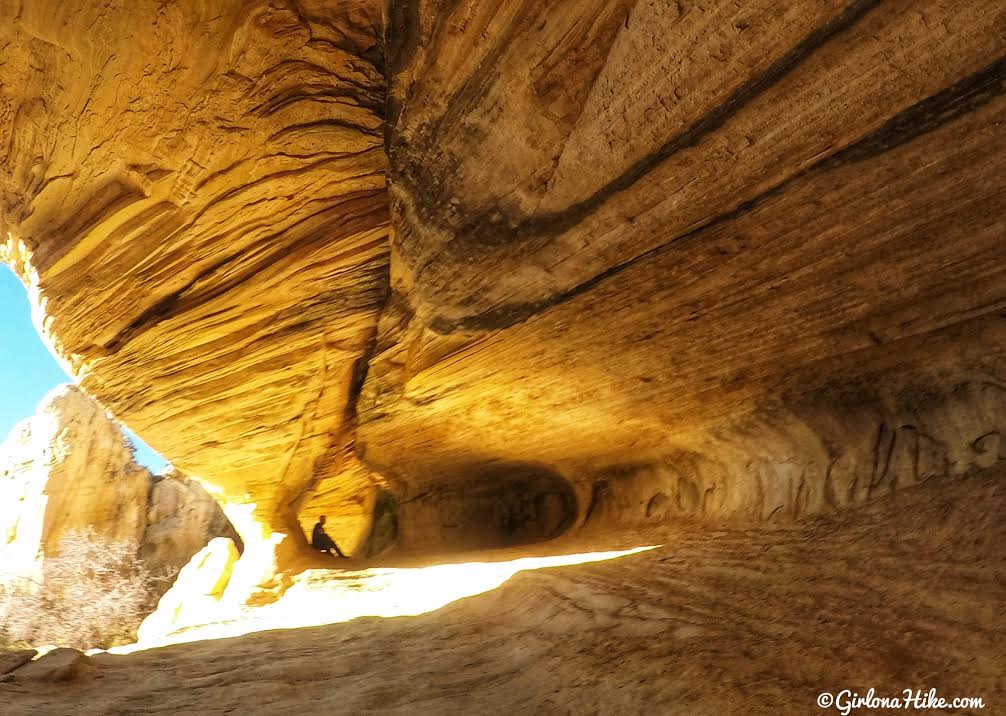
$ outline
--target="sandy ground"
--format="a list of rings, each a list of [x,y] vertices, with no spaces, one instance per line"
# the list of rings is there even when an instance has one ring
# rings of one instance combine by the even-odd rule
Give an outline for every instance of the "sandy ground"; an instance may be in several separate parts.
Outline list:
[[[1002,471],[951,484],[909,490],[864,509],[792,525],[718,529],[675,528],[594,540],[571,540],[539,547],[535,554],[622,548],[655,543],[663,547],[608,561],[521,572],[498,588],[420,616],[362,619],[319,627],[256,633],[236,638],[196,642],[120,656],[101,655],[97,677],[68,685],[0,683],[0,714],[329,714],[390,713],[429,714],[533,713],[550,714],[795,714],[840,713],[816,706],[818,693],[846,690],[896,697],[905,689],[936,689],[940,697],[978,696],[985,699],[983,714],[1006,713],[1006,482]],[[482,556],[505,560],[533,553],[510,550]],[[853,713],[896,713],[864,708]]]

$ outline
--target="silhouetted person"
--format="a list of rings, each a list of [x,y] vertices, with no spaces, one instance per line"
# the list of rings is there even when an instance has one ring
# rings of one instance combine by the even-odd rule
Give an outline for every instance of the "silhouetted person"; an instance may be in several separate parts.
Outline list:
[[[318,523],[314,526],[312,534],[312,546],[316,549],[327,553],[333,557],[332,550],[334,549],[339,558],[348,558],[340,550],[336,542],[324,531],[324,525],[326,521],[326,517],[322,515],[319,519]]]

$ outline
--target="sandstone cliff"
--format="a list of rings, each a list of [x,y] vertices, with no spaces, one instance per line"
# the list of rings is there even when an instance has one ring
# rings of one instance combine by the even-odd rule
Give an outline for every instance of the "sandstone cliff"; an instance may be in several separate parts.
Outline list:
[[[132,449],[122,432],[108,417],[103,409],[74,386],[60,386],[52,391],[41,403],[36,414],[16,427],[0,449],[0,485],[3,491],[0,513],[4,570],[32,573],[37,558],[55,552],[64,533],[90,527],[100,534],[116,540],[140,542],[145,531],[147,496],[152,480],[151,473],[134,462]]]
[[[176,572],[182,567],[213,538],[224,537],[240,542],[236,532],[214,499],[198,482],[171,468],[168,473],[155,480],[149,489],[145,528],[139,553],[149,568],[156,570],[166,568]]]
[[[910,486],[953,479],[1006,458],[1006,272],[1006,192],[1006,6],[996,0],[893,2],[588,2],[395,0],[245,2],[72,2],[0,3],[5,82],[0,98],[0,253],[29,284],[41,330],[88,390],[187,473],[200,475],[248,513],[241,536],[266,550],[303,545],[302,530],[321,511],[364,553],[389,543],[430,550],[546,539],[562,531],[679,519],[780,519],[849,506]]]
[[[133,449],[119,427],[101,407],[74,385],[56,387],[40,404],[37,414],[18,425],[0,450],[0,575],[34,576],[44,556],[55,554],[64,533],[90,528],[103,537],[142,545],[140,555],[150,569],[180,568],[214,536],[234,536],[234,530],[210,495],[194,482],[175,474],[157,479],[134,461]]]

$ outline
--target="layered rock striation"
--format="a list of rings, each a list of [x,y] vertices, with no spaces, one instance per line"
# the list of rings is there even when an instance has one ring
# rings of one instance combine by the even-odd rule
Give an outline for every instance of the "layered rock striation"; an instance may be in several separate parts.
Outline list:
[[[447,3],[396,3],[389,28],[389,151],[394,222],[392,290],[359,407],[358,443],[365,460],[412,496],[460,477],[533,462],[566,478],[577,496],[575,526],[601,528],[691,516],[775,520],[853,505],[911,486],[963,476],[1002,460],[1006,420],[1005,132],[998,120],[1006,109],[1006,11],[994,2],[951,8],[938,2],[767,3]]]
[[[39,324],[82,385],[186,473],[206,477],[233,501],[253,506],[260,539],[300,532],[291,528],[299,502],[334,475],[352,440],[350,396],[360,381],[387,289],[389,215],[385,192],[383,39],[379,2],[283,2],[163,3],[145,0],[100,6],[85,1],[0,4],[0,42],[5,47],[4,84],[0,99],[0,144],[6,147],[0,182],[0,231],[8,259],[26,280],[40,309]]]
[[[7,80],[0,94],[0,146],[8,147],[0,180],[0,251],[29,284],[42,331],[88,390],[184,471],[207,479],[242,516],[242,537],[266,550],[298,545],[318,514],[328,514],[337,538],[368,554],[394,542],[420,550],[513,544],[563,533],[677,519],[780,519],[856,505],[907,487],[958,478],[1006,459],[1006,244],[1004,238],[1006,154],[1006,8],[990,0],[954,7],[942,2],[662,2],[412,1],[295,2],[119,3],[114,8],[80,1],[0,5]]]

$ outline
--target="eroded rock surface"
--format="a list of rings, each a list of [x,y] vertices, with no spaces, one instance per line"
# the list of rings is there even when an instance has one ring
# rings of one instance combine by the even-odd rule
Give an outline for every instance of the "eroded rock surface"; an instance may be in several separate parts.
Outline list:
[[[153,483],[149,490],[145,529],[140,551],[146,565],[153,570],[166,569],[177,571],[185,565],[191,557],[204,548],[210,539],[221,537],[239,541],[237,533],[212,496],[196,481],[172,469]]]
[[[15,671],[13,681],[20,683],[31,683],[35,682],[62,683],[84,680],[94,675],[97,671],[96,665],[86,656],[78,650],[69,648],[57,648],[46,653],[37,659],[26,664]]]
[[[86,388],[182,470],[213,482],[233,501],[254,505],[263,539],[275,530],[288,535],[297,503],[333,476],[352,436],[350,403],[387,289],[389,216],[385,194],[383,127],[384,90],[381,3],[371,1],[174,3],[122,1],[109,5],[79,2],[0,3],[0,43],[5,49],[3,90],[0,94],[0,145],[6,147],[0,182],[0,236],[9,260],[31,285],[43,330]]]
[[[0,249],[30,285],[41,327],[87,388],[183,470],[216,484],[249,518],[239,529],[255,555],[298,543],[319,513],[328,515],[336,537],[368,555],[393,542],[419,550],[544,538],[564,529],[604,530],[683,517],[779,519],[855,505],[907,487],[955,479],[1004,460],[1006,371],[1005,174],[1006,9],[1001,2],[701,2],[394,1],[317,2],[127,3],[104,6],[80,1],[0,5],[7,75],[0,103],[0,146],[8,147],[0,188]],[[561,482],[543,492],[507,467],[529,465]]]
[[[899,696],[904,689],[935,690],[944,698],[983,697],[985,706],[960,712],[994,713],[1006,697],[1002,674],[1006,642],[1004,541],[1006,537],[1006,483],[1001,472],[879,499],[858,509],[786,524],[725,525],[711,531],[691,522],[609,534],[605,539],[570,536],[532,549],[557,554],[648,545],[664,546],[618,559],[519,573],[497,589],[416,617],[360,619],[306,629],[279,629],[228,639],[208,639],[121,656],[96,656],[103,677],[73,690],[41,684],[20,688],[0,683],[0,711],[54,716],[221,711],[256,714],[445,713],[755,714],[797,716],[827,712],[815,706],[818,693],[874,688],[878,696]],[[334,571],[318,576],[317,590],[328,589],[331,604],[359,597],[368,582],[379,593],[384,577],[377,568],[367,581]],[[512,559],[530,554],[527,547],[473,555],[480,562]]]
[[[28,663],[37,656],[38,652],[34,649],[25,649],[3,654],[0,658],[0,678],[10,672],[15,670]]]
[[[92,530],[103,538],[136,544],[146,566],[154,572],[177,571],[214,536],[236,537],[235,531],[213,498],[196,482],[175,473],[157,478],[135,462],[133,446],[103,408],[76,386],[66,385],[54,389],[41,403],[36,415],[17,426],[0,450],[0,578],[38,576],[43,558],[58,554],[62,538],[68,533]]]
[[[147,497],[152,481],[150,472],[135,462],[132,448],[119,427],[112,422],[102,408],[76,387],[67,385],[56,388],[42,401],[35,416],[16,426],[0,449],[0,500],[3,504],[0,547],[2,571],[9,574],[32,575],[41,558],[56,553],[64,533],[89,529],[108,539],[140,543],[145,532]]]
[[[391,195],[394,213],[393,286],[361,401],[358,441],[367,462],[414,495],[451,478],[508,463],[540,463],[571,480],[578,499],[578,526],[606,528],[689,515],[775,519],[852,505],[913,485],[958,477],[1002,460],[1006,420],[1006,244],[1004,236],[1006,133],[998,119],[1006,110],[1006,9],[992,1],[951,7],[941,2],[707,3],[428,2],[396,3],[389,30]]]

